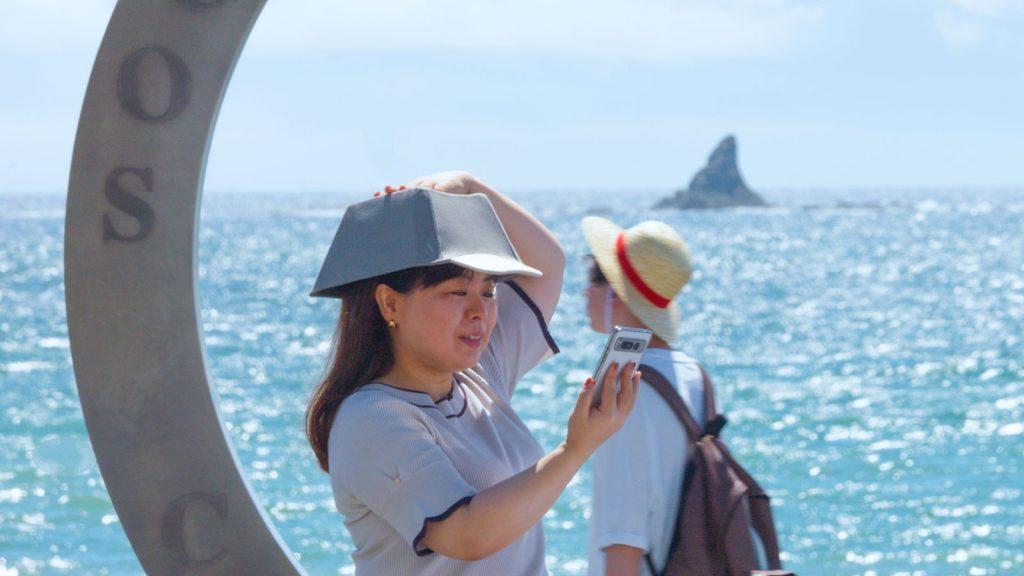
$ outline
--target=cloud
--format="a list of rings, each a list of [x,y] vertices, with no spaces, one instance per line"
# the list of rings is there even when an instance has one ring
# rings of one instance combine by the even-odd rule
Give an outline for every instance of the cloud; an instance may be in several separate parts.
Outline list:
[[[969,15],[985,17],[998,17],[1010,12],[1019,12],[1024,11],[1024,0],[947,0],[949,5]]]
[[[951,11],[943,11],[935,14],[935,25],[939,34],[946,43],[955,48],[964,48],[978,44],[984,39],[986,32],[986,25],[978,19],[964,17]]]
[[[791,46],[821,19],[822,9],[799,0],[521,0],[514,2],[491,0],[365,0],[326,3],[320,0],[293,0],[267,3],[250,45],[256,52],[304,50],[383,49],[390,48],[515,49],[645,60],[695,60],[740,58],[773,54]]]
[[[959,49],[968,48],[979,44],[1002,32],[1007,21],[1024,16],[1024,0],[945,0],[944,4],[934,13],[934,23],[939,36],[950,46]]]

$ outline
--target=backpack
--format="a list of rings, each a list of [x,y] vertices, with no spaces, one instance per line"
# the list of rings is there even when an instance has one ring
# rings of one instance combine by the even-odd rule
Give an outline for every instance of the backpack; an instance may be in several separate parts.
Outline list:
[[[650,554],[646,554],[647,565],[654,576],[794,576],[791,572],[782,569],[777,539],[768,496],[753,478],[735,460],[718,435],[728,420],[716,412],[712,382],[702,367],[705,404],[705,426],[698,425],[677,390],[658,371],[647,365],[641,365],[642,378],[666,401],[682,424],[689,438],[688,455],[676,520],[666,564],[660,572],[656,569]]]

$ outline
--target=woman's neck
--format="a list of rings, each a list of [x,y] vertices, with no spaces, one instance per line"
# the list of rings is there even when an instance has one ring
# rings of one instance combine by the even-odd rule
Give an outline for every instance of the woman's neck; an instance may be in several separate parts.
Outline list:
[[[441,372],[419,365],[397,357],[392,369],[376,380],[389,385],[404,389],[426,393],[436,402],[447,396],[451,390],[453,377],[451,372]]]

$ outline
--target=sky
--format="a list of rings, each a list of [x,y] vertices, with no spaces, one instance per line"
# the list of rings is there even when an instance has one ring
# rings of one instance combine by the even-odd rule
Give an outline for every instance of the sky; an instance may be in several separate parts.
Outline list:
[[[526,190],[670,190],[685,186],[720,139],[730,133],[738,138],[741,172],[754,190],[893,188],[1024,188],[1024,0],[516,0],[268,0],[238,64],[218,119],[206,175],[206,191],[367,191],[443,169],[468,169],[499,188]],[[0,193],[65,193],[79,111],[92,64],[114,4],[112,0],[0,0]]]

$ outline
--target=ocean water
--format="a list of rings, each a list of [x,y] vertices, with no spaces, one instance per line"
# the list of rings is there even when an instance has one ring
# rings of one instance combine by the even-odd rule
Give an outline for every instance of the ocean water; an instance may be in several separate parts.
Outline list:
[[[512,194],[555,231],[570,255],[564,294],[550,329],[564,351],[523,378],[513,403],[545,448],[560,442],[577,387],[591,368],[603,339],[586,329],[584,311],[585,247],[577,223],[584,214],[600,214],[627,225],[652,217],[669,221],[691,247],[697,273],[680,299],[685,315],[679,348],[703,361],[718,384],[720,401],[731,420],[725,435],[739,457],[772,494],[786,565],[803,575],[1024,575],[1024,191],[862,191],[777,193],[777,208],[700,213],[648,210],[657,194],[629,191],[599,194],[556,192]],[[321,370],[338,304],[306,297],[345,204],[355,197],[343,194],[249,195],[210,194],[204,202],[200,247],[202,318],[211,374],[230,435],[252,485],[284,540],[311,574],[350,574],[351,541],[333,504],[327,478],[316,466],[302,433],[302,416],[311,384]],[[62,274],[63,197],[0,196],[0,574],[141,574],[107,494],[90,446],[75,388],[67,337]],[[545,519],[549,568],[554,575],[583,573],[590,470],[585,467]],[[864,205],[829,209],[840,199]]]

